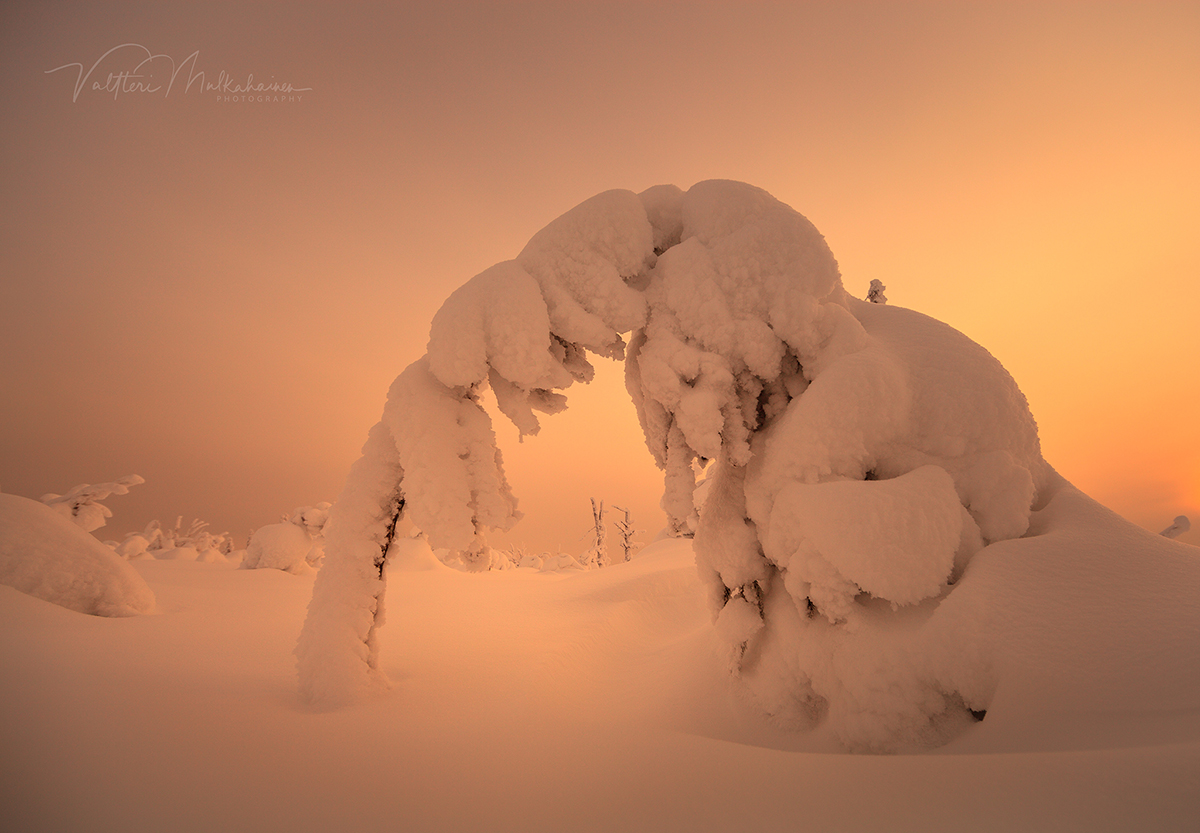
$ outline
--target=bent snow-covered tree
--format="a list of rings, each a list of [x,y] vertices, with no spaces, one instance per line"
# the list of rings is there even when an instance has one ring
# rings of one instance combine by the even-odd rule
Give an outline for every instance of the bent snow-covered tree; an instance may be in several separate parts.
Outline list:
[[[934,668],[899,661],[890,618],[916,623],[948,596],[974,554],[986,545],[1025,534],[1034,503],[1054,475],[1041,457],[1035,423],[1015,382],[986,351],[955,330],[912,311],[854,299],[843,288],[837,264],[822,236],[804,217],[758,188],[739,183],[709,180],[684,192],[672,186],[600,193],[538,232],[517,259],[490,268],[454,293],[434,318],[427,355],[401,374],[329,520],[326,554],[297,652],[303,692],[316,702],[345,702],[378,679],[376,633],[383,616],[383,563],[398,507],[404,506],[433,544],[485,559],[487,529],[508,529],[519,517],[479,392],[490,385],[501,410],[526,435],[539,429],[534,412],[553,413],[566,406],[561,390],[592,377],[587,352],[626,360],[626,379],[650,452],[665,475],[663,506],[677,534],[695,534],[694,549],[730,669],[759,706],[782,722],[801,727],[827,717],[849,747],[879,749],[928,744],[985,707],[994,686],[985,672],[948,661]],[[696,462],[711,462],[703,506],[694,505]],[[860,674],[840,669],[851,655]]]

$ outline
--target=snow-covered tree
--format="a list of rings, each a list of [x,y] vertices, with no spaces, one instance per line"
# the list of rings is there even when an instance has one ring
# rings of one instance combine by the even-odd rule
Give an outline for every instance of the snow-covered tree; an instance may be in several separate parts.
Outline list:
[[[405,369],[391,386],[380,422],[373,427],[328,520],[325,567],[320,571],[296,652],[302,690],[309,700],[330,704],[351,701],[363,690],[385,682],[377,667],[377,635],[384,616],[385,558],[399,515],[407,510],[432,547],[453,550],[467,563],[490,565],[487,530],[508,530],[521,516],[506,477],[489,416],[480,403],[480,392],[490,386],[500,411],[526,436],[539,432],[537,412],[553,414],[565,408],[566,399],[559,391],[595,375],[587,353],[620,359],[626,346],[622,335],[645,322],[646,302],[639,283],[654,260],[655,237],[641,198],[628,191],[609,191],[589,200],[537,233],[517,258],[487,269],[451,295],[433,319],[426,355]]]
[[[614,506],[614,508],[623,513],[623,518],[617,519],[614,523],[618,532],[618,540],[623,556],[623,561],[629,561],[636,545],[632,538],[637,532],[631,519],[630,509]]]
[[[1189,531],[1191,527],[1190,519],[1187,516],[1181,515],[1175,518],[1172,524],[1160,533],[1162,536],[1173,539]]]
[[[870,283],[868,294],[866,300],[873,303],[882,304],[887,304],[887,298],[885,294],[886,288],[879,279],[872,279]]]
[[[112,511],[99,502],[111,496],[127,494],[130,487],[145,483],[144,479],[136,474],[123,477],[115,481],[95,485],[85,484],[78,485],[64,495],[50,493],[42,496],[40,501],[68,517],[87,532],[91,532],[105,525],[106,519],[112,517]]]
[[[584,566],[588,568],[597,568],[607,566],[609,562],[607,547],[607,530],[605,526],[605,510],[603,501],[598,502],[595,498],[591,498],[591,504],[593,517],[592,542],[582,559]]]
[[[479,393],[486,385],[523,435],[537,433],[536,411],[553,414],[566,406],[561,390],[592,375],[587,353],[626,360],[626,381],[649,449],[664,474],[663,507],[676,534],[690,534],[729,668],[767,713],[797,726],[825,717],[852,748],[887,749],[928,742],[947,724],[986,709],[992,690],[978,662],[968,656],[930,671],[897,660],[896,635],[940,605],[981,547],[1026,533],[1034,504],[1054,475],[1041,456],[1035,424],[1015,382],[986,351],[953,329],[915,312],[849,297],[827,243],[809,221],[762,190],[741,183],[709,181],[691,187],[607,192],[583,203],[539,232],[516,259],[488,269],[452,294],[434,318],[427,354],[399,375],[330,519],[326,566],[319,576],[297,652],[302,689],[313,701],[344,702],[382,679],[376,664],[388,530],[404,507],[436,546],[483,554],[487,529],[509,529],[519,516]],[[707,465],[701,506],[697,504],[697,467]]]

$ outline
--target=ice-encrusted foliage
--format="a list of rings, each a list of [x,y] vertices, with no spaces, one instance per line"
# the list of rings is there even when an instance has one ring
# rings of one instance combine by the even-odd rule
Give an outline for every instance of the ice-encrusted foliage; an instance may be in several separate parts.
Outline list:
[[[1025,399],[995,358],[961,334],[916,312],[850,297],[828,245],[810,221],[760,189],[740,183],[710,180],[689,189],[659,186],[640,193],[609,191],[587,201],[538,232],[516,259],[490,268],[455,292],[434,319],[427,356],[401,374],[331,522],[327,553],[301,643],[301,672],[309,697],[335,699],[369,679],[373,636],[382,610],[382,570],[389,516],[402,504],[434,545],[483,555],[486,529],[507,529],[519,517],[479,392],[490,386],[500,409],[524,434],[537,433],[536,411],[552,414],[566,406],[561,389],[592,377],[586,353],[626,359],[626,382],[652,455],[664,472],[664,506],[675,534],[691,535],[725,657],[743,689],[774,718],[797,726],[827,719],[849,748],[887,751],[940,743],[987,706],[994,683],[987,661],[955,642],[960,630],[921,626],[970,578],[969,563],[985,547],[1026,533],[1033,508],[1053,483]],[[338,626],[356,658],[350,686],[314,670],[324,654],[344,665],[346,652],[320,634],[351,618],[355,627]]]

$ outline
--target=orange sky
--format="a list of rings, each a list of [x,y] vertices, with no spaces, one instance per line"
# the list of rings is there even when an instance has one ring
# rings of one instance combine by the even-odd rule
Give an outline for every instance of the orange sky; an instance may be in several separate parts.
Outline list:
[[[880,277],[892,302],[939,317],[982,343],[1008,367],[1032,403],[1047,458],[1070,480],[1131,520],[1158,531],[1184,512],[1200,526],[1200,358],[1194,324],[1200,316],[1200,7],[1193,3],[729,3],[219,4],[12,3],[0,10],[1,209],[0,489],[29,497],[138,472],[148,483],[109,503],[115,514],[101,538],[182,514],[243,536],[295,506],[334,499],[394,376],[422,353],[432,315],[453,288],[497,261],[513,257],[538,228],[597,191],[724,177],[753,182],[804,213],[825,233],[854,295]],[[571,391],[572,409],[519,446],[509,425],[496,424],[526,520],[509,538],[538,549],[582,550],[592,494],[631,509],[640,528],[658,530],[657,479],[615,368],[590,389]],[[74,101],[75,68],[129,42],[203,72],[310,87],[296,102],[237,102],[200,90],[104,92],[85,86]],[[134,67],[131,49],[111,55],[91,80]]]

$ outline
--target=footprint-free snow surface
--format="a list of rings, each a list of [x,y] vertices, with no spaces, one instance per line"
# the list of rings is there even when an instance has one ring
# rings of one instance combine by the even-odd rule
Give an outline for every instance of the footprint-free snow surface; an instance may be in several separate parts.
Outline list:
[[[291,654],[312,589],[312,576],[183,561],[133,561],[158,598],[154,614],[117,620],[88,616],[0,586],[0,749],[0,799],[7,829],[25,831],[387,830],[391,831],[1018,830],[1195,830],[1200,823],[1200,565],[1195,548],[1143,533],[1065,485],[1003,559],[975,559],[977,603],[987,614],[978,636],[1006,667],[986,717],[940,749],[918,755],[847,755],[827,726],[801,733],[771,727],[756,708],[740,703],[725,672],[689,542],[673,539],[650,545],[629,562],[586,572],[550,573],[519,569],[472,574],[444,567],[421,542],[404,540],[389,569],[389,608],[381,661],[393,688],[352,707],[320,713],[301,703]]]

